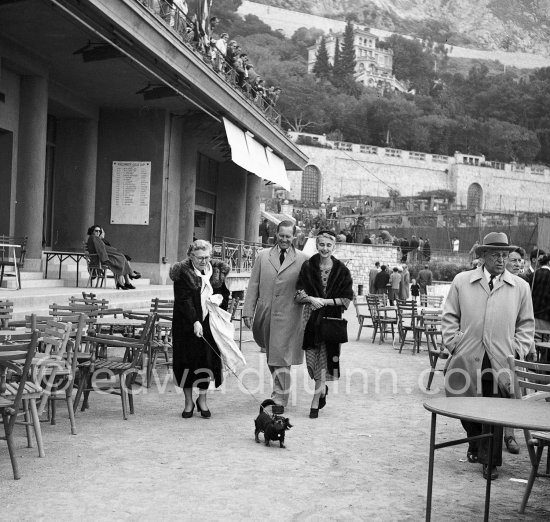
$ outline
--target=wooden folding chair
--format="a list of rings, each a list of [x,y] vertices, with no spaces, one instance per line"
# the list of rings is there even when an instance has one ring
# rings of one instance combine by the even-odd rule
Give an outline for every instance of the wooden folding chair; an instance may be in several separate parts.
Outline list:
[[[2,417],[4,429],[4,435],[1,439],[6,440],[10,457],[14,479],[19,480],[21,476],[18,464],[18,457],[15,451],[15,443],[13,433],[15,424],[24,398],[33,358],[35,354],[38,338],[38,332],[34,330],[29,343],[19,344],[15,343],[9,346],[9,350],[3,349],[0,353],[0,413]],[[8,371],[18,374],[20,380],[15,384],[11,384],[6,377]],[[40,424],[34,407],[34,424],[40,429]]]
[[[398,299],[396,300],[398,319],[398,330],[401,343],[400,344],[399,353],[402,353],[402,349],[405,343],[408,332],[411,332],[413,337],[412,341],[413,345],[413,354],[415,354],[415,350],[418,350],[417,333],[416,327],[417,325],[417,303],[413,300],[403,300]]]
[[[512,393],[516,399],[532,401],[550,401],[550,364],[539,363],[517,360],[512,356],[508,356],[508,362],[512,375]],[[537,477],[550,477],[550,432],[540,432],[524,430],[525,438],[531,463],[531,470],[522,501],[518,513],[524,513],[529,498],[535,481]],[[539,467],[545,447],[547,450],[547,460],[545,473],[539,473]]]
[[[0,300],[0,329],[7,329],[11,326],[9,324],[13,317],[13,301],[7,300]]]
[[[429,392],[436,369],[437,363],[439,359],[444,360],[448,359],[450,354],[445,348],[442,341],[441,322],[441,312],[434,312],[430,313],[422,311],[424,331],[428,348],[428,352],[430,364],[430,372],[426,388]]]
[[[70,421],[71,433],[76,435],[76,429],[72,399],[72,395],[76,366],[74,350],[75,342],[70,339],[73,326],[71,322],[63,322],[50,319],[46,325],[40,345],[40,353],[37,354],[35,364],[33,369],[35,382],[40,384],[43,390],[38,409],[40,416],[48,406],[49,412],[49,419],[52,425],[56,425],[56,400],[62,399],[66,400]],[[82,313],[78,327],[81,331],[76,334],[81,338],[85,323],[85,318]]]
[[[231,322],[237,321],[239,324],[239,348],[242,352],[242,334],[243,316],[242,318],[243,304],[239,297],[230,298],[228,305],[228,310],[227,310],[231,317]]]
[[[393,342],[395,339],[394,325],[398,325],[397,310],[398,309],[379,304],[383,301],[385,301],[385,294],[369,294],[367,297],[367,302],[372,321],[374,331],[373,333],[372,342],[374,342],[377,333],[379,333],[379,344],[381,344],[385,337],[387,327],[391,326],[392,340]]]
[[[133,391],[132,387],[138,370],[137,366],[142,360],[144,352],[149,352],[157,319],[157,315],[150,313],[142,325],[140,338],[125,337],[114,335],[94,334],[83,338],[84,342],[89,342],[92,348],[92,356],[90,360],[79,365],[82,374],[74,404],[75,410],[84,394],[81,412],[89,408],[88,398],[91,391],[100,391],[121,396],[123,419],[127,421],[127,403],[130,414],[134,414]],[[116,378],[118,387],[114,388],[110,379],[106,389],[101,387],[102,383],[98,378],[102,373]],[[109,355],[109,349],[124,348],[124,354],[122,358]],[[99,358],[100,351],[107,355],[103,358]]]
[[[358,341],[360,337],[363,327],[371,327],[374,325],[370,324],[365,324],[365,321],[371,320],[371,324],[372,323],[371,316],[369,310],[368,304],[365,296],[354,296],[353,302],[355,309],[359,327],[356,339]]]

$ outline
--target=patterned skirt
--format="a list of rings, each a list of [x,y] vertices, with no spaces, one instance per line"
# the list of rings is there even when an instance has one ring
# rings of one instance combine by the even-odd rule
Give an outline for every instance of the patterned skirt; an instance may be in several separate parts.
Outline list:
[[[321,343],[317,348],[305,350],[307,370],[311,379],[320,380],[324,377],[326,381],[330,381],[335,380],[334,376],[327,372],[327,352],[325,343]]]

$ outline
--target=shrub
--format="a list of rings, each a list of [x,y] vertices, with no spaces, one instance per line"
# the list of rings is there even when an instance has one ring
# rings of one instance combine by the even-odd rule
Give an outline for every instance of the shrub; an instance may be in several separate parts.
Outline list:
[[[458,264],[450,262],[446,262],[427,262],[429,269],[433,272],[433,281],[440,281],[451,282],[457,274],[470,269],[470,266],[463,264]],[[424,268],[425,263],[421,263],[409,266],[409,270],[412,278],[418,279],[417,278],[419,271]]]

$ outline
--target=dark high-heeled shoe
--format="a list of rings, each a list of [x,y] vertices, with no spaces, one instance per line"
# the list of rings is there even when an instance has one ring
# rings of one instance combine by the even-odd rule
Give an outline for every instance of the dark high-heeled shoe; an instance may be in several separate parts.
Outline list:
[[[196,405],[198,410],[203,418],[210,418],[211,416],[211,412],[207,409],[208,410],[203,410],[199,404],[197,398]]]
[[[182,413],[182,418],[190,418],[193,416],[194,412],[195,404],[193,404],[193,406],[191,410],[189,411],[185,411],[185,409]]]
[[[325,389],[325,395],[320,397],[319,402],[319,409],[321,409],[325,407],[326,403],[326,398],[328,394],[328,387],[326,384]]]
[[[116,289],[126,290],[127,289],[126,286],[121,284],[117,282],[116,285]]]
[[[313,418],[318,418],[319,410],[319,408],[312,408],[310,409],[309,418],[315,419]]]
[[[142,277],[141,273],[135,271],[131,274],[129,274],[129,278],[132,279],[138,279]]]
[[[131,283],[126,283],[124,286],[125,289],[135,289],[135,285],[134,287]]]

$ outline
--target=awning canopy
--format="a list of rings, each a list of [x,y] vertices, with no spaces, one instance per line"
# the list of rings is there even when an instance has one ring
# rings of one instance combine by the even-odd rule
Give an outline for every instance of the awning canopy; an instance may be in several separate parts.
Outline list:
[[[268,180],[279,185],[285,189],[290,191],[290,183],[287,176],[283,160],[272,151],[269,147],[265,147],[256,140],[251,133],[244,131],[224,117],[223,119],[227,137],[231,150],[232,161],[244,169],[255,174],[261,178]]]

